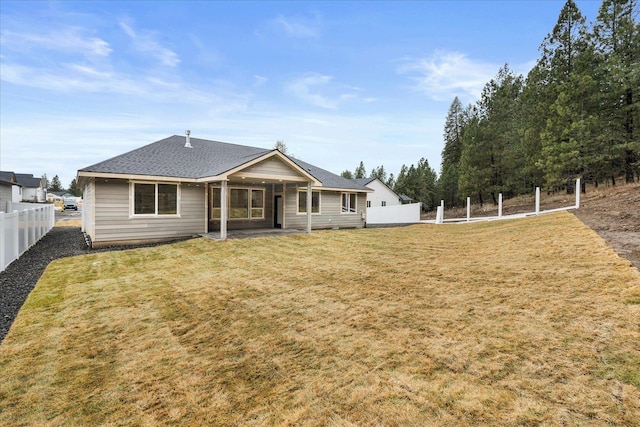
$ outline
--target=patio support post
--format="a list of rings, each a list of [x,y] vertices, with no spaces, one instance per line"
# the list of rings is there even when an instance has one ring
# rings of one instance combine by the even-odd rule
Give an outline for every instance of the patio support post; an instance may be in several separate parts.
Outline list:
[[[307,222],[306,229],[307,233],[311,233],[312,215],[312,183],[308,181],[307,185],[306,198],[306,202]]]
[[[228,218],[227,205],[227,180],[222,180],[221,183],[221,198],[220,205],[221,209],[220,222],[220,236],[221,240],[226,240],[227,236],[227,222]]]

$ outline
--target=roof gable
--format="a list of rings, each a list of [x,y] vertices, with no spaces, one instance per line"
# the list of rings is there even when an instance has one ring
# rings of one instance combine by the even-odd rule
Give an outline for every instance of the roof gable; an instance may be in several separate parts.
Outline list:
[[[306,182],[310,179],[317,181],[310,173],[302,168],[285,155],[278,150],[273,151],[252,161],[247,165],[243,165],[230,172],[229,176],[243,178],[255,178],[282,181],[302,181]],[[320,181],[315,183],[320,186]]]

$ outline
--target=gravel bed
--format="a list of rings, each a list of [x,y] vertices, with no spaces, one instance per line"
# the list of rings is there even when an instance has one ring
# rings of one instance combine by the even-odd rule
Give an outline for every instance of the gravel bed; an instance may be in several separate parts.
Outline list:
[[[156,244],[134,246],[108,247],[97,249],[90,249],[85,242],[84,235],[79,227],[55,227],[19,258],[10,264],[0,275],[0,343],[3,341],[24,302],[50,262],[56,259],[85,254],[93,252],[129,249],[136,247],[142,247],[155,246]]]

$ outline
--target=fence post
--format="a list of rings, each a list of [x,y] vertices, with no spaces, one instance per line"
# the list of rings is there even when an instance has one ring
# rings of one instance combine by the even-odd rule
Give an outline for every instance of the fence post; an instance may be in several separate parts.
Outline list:
[[[498,217],[502,217],[502,208],[503,198],[502,193],[499,193],[499,202],[498,213]]]
[[[576,192],[575,190],[576,196],[576,202],[575,207],[577,210],[580,206],[580,202],[581,184],[581,180],[579,177],[576,181]]]
[[[436,224],[441,224],[442,222],[442,206],[437,206],[436,217]]]
[[[5,213],[0,211],[0,272],[5,270],[5,264]]]
[[[540,211],[540,187],[536,187],[536,194],[535,207],[535,211],[536,215],[539,215]]]
[[[471,207],[470,206],[470,197],[467,197],[467,207],[466,205],[467,211],[467,222],[471,221],[470,220]]]
[[[13,229],[14,235],[14,254],[12,257],[13,261],[14,260],[18,258],[20,254],[19,237],[19,232],[20,220],[19,213],[16,209],[12,212],[15,214],[15,218],[16,218],[14,230]]]

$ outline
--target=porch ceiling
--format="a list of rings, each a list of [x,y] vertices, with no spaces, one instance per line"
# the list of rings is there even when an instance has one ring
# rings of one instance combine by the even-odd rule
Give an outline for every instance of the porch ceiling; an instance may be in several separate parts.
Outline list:
[[[303,177],[297,176],[287,176],[271,177],[266,175],[262,176],[257,174],[249,174],[237,173],[229,176],[229,182],[232,183],[255,184],[272,184],[295,183],[305,183],[309,181]]]

